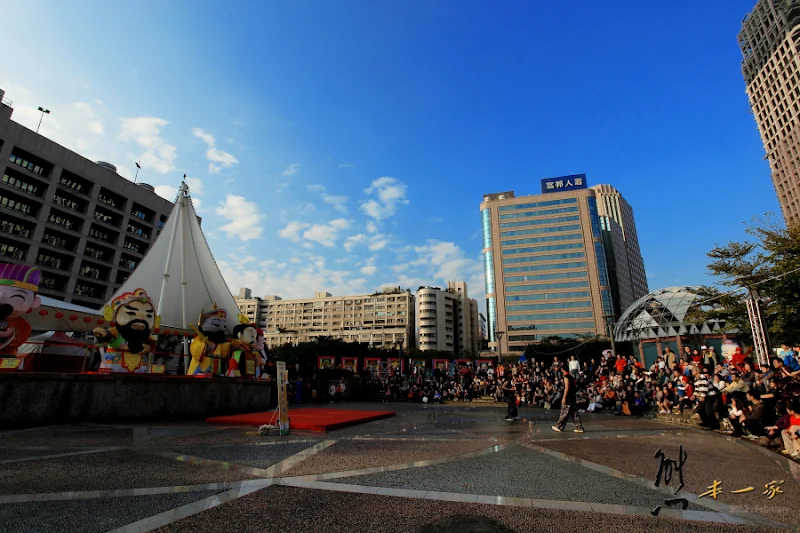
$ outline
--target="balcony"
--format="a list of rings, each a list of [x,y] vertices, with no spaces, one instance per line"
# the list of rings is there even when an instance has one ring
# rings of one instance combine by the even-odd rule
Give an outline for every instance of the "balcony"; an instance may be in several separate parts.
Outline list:
[[[81,297],[98,299],[102,300],[105,296],[106,288],[100,285],[95,285],[95,284],[82,281],[78,281],[73,294]],[[93,303],[90,307],[94,307]]]
[[[4,173],[3,172],[2,183],[7,186],[11,187],[21,192],[38,198],[42,196],[47,188],[47,184],[26,176],[21,172],[17,172],[12,169],[6,169]]]
[[[82,220],[79,218],[51,208],[48,218],[48,222],[50,223],[75,232],[81,232]]]
[[[84,256],[90,257],[96,260],[106,262],[110,262],[113,258],[114,252],[111,250],[94,244],[86,243],[84,250]]]
[[[94,223],[90,226],[89,237],[96,240],[113,245],[115,245],[120,235],[116,232],[108,230]]]
[[[5,257],[17,260],[25,260],[28,249],[27,245],[15,241],[10,239],[1,238],[0,241],[0,257]]]
[[[68,251],[73,251],[78,241],[78,239],[47,228],[45,231],[41,242],[51,247],[62,249]]]
[[[71,257],[54,252],[52,252],[45,250],[39,252],[36,260],[36,264],[45,267],[61,271],[68,271],[71,267],[72,261]]]
[[[15,195],[3,192],[0,196],[0,208],[9,211],[16,212],[20,214],[29,216],[36,217],[41,207],[41,204]]]
[[[149,240],[150,236],[150,230],[141,226],[133,221],[129,221],[127,228],[127,232],[137,237],[142,239]]]
[[[155,214],[153,211],[137,203],[134,203],[131,212],[131,216],[137,219],[150,225],[152,225]]]
[[[126,272],[122,271],[118,271],[116,279],[116,285],[120,285],[124,284],[127,280],[129,276],[130,275]]]
[[[119,227],[121,223],[122,219],[122,215],[103,208],[98,206],[95,209],[93,216],[96,221],[115,227]]]
[[[110,271],[108,268],[85,261],[83,261],[79,270],[79,275],[88,278],[105,281],[108,280]]]
[[[131,256],[123,254],[120,259],[118,266],[125,269],[133,271],[138,265],[138,260]]]
[[[77,197],[58,189],[55,194],[53,200],[54,204],[74,212],[82,213],[86,212],[87,202]]]
[[[116,209],[120,210],[124,210],[126,200],[124,197],[105,188],[101,188],[98,197],[98,202]]]
[[[46,161],[15,147],[9,159],[10,163],[28,172],[42,176],[48,178],[53,169],[53,165]]]
[[[66,288],[68,280],[67,277],[54,274],[47,272],[42,272],[41,279],[39,285],[39,290],[47,289],[58,292],[64,292]]]
[[[148,248],[147,244],[136,240],[129,237],[126,237],[122,247],[124,248],[138,254],[143,255],[145,254]]]
[[[62,169],[59,185],[76,193],[88,196],[90,196],[93,185],[91,182],[79,176],[64,169]]]
[[[3,216],[5,217],[0,223],[0,232],[24,238],[31,238],[35,225],[10,217]]]

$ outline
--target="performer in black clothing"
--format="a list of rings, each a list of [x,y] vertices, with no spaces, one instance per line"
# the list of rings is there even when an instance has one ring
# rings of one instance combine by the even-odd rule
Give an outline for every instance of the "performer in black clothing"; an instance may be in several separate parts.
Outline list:
[[[581,433],[584,431],[578,410],[578,406],[576,401],[577,385],[575,378],[569,372],[567,366],[561,366],[564,382],[564,390],[562,402],[562,406],[559,421],[551,428],[556,431],[562,432],[567,423],[568,418],[571,418],[574,425],[574,432]]]
[[[507,414],[504,420],[507,421],[512,421],[518,417],[518,410],[516,404],[516,391],[512,384],[512,377],[509,372],[508,372],[503,383],[502,389],[506,395],[507,405]]]

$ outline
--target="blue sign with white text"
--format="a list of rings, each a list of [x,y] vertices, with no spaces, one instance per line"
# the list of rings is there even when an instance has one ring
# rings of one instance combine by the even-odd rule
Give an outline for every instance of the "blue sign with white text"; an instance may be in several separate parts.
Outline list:
[[[586,174],[579,174],[577,175],[573,175],[551,178],[546,178],[541,180],[542,193],[560,192],[587,188]]]

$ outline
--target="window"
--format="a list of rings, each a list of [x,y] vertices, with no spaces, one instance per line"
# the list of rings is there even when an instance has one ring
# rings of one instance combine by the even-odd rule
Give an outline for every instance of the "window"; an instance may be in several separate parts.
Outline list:
[[[55,210],[51,210],[47,220],[51,223],[58,225],[69,230],[79,232],[81,228],[81,224],[80,220]]]
[[[504,206],[499,207],[499,211],[507,211],[521,209],[525,209],[543,207],[548,207],[556,205],[572,204],[577,203],[577,198],[566,198],[568,199],[553,200],[540,202],[520,204]]]
[[[562,299],[584,297],[590,297],[590,291],[569,291],[567,292],[550,292],[528,295],[510,296],[506,296],[506,302],[523,301],[557,299]],[[588,282],[586,284],[588,287]]]
[[[21,176],[13,175],[7,170],[3,173],[2,182],[7,185],[28,194],[36,196],[41,196],[42,191],[46,188],[44,185],[31,181],[33,180],[22,178]]]
[[[34,173],[47,177],[52,169],[52,165],[32,155],[20,150],[15,149],[10,156],[9,161],[11,163]]]
[[[507,317],[508,322],[546,320],[564,319],[585,318],[590,318],[594,315],[592,311],[586,311],[584,312],[547,313],[535,314],[515,315],[511,315]],[[537,324],[536,328],[541,330],[541,326]]]
[[[504,268],[503,271],[509,273],[514,273],[536,271],[542,271],[564,269],[581,268],[586,266],[586,262],[582,261],[578,262],[559,263],[551,264]]]
[[[504,282],[508,283],[530,281],[565,279],[587,277],[588,273],[584,271],[582,272],[552,273],[534,275],[516,276],[506,277]],[[515,290],[515,287],[506,287],[506,292],[510,292]]]
[[[36,212],[30,204],[16,200],[16,199],[4,196],[0,196],[0,207],[10,210],[15,211],[28,215],[35,216]]]
[[[70,189],[75,192],[87,195],[91,192],[92,185],[90,182],[66,170],[62,170],[60,179],[59,180],[59,184],[64,187]]]
[[[53,202],[56,204],[71,210],[74,211],[83,212],[85,208],[84,204],[80,203],[73,199],[63,194],[59,191],[57,191],[54,196]]]
[[[60,256],[43,251],[38,254],[36,262],[39,264],[50,268],[57,269],[68,270],[70,261]]]
[[[111,260],[113,256],[113,252],[98,246],[87,243],[84,250],[84,255],[91,257],[95,259],[103,261],[107,261]]]
[[[502,246],[511,246],[525,244],[531,244],[543,242],[562,241],[569,240],[582,239],[582,234],[566,234],[564,235],[556,235],[552,236],[518,239],[514,239],[502,241]]]
[[[584,248],[584,244],[582,242],[578,243],[570,243],[554,245],[550,245],[531,247],[512,249],[505,249],[502,251],[503,255],[525,254],[568,249],[580,249]]]
[[[28,226],[9,220],[2,220],[0,223],[0,232],[7,233],[20,236],[24,238],[28,238],[30,236],[31,230]]]
[[[537,256],[514,258],[503,258],[503,264],[510,264],[527,263],[563,259],[585,258],[585,252],[571,252],[573,253],[556,254],[552,254]]]
[[[23,260],[25,257],[25,250],[20,246],[8,243],[0,242],[0,256],[10,257],[14,259]]]
[[[94,216],[95,220],[114,226],[119,226],[122,217],[119,215],[107,210],[100,207],[95,208]]]
[[[553,309],[562,309],[577,308],[592,307],[592,301],[578,301],[576,302],[558,302],[534,304],[511,305],[507,306],[507,312],[524,311],[544,310]]]
[[[98,201],[104,204],[120,210],[123,209],[126,202],[123,197],[105,188],[101,188],[98,197]]]
[[[510,222],[500,223],[501,228],[525,227],[527,226],[542,225],[569,222],[575,222],[580,220],[580,216],[566,216],[564,217],[558,217],[546,219],[530,220],[515,222]]]
[[[100,279],[101,273],[100,269],[89,265],[83,264],[79,270],[79,274],[86,277],[90,277],[96,279]]]
[[[42,242],[54,247],[72,250],[74,246],[74,240],[64,235],[46,228],[42,240]]]
[[[536,217],[552,215],[557,214],[574,213],[578,212],[578,207],[567,207],[563,208],[549,209],[537,211],[529,211],[517,213],[503,214],[499,216],[500,220],[505,220],[521,218]]]

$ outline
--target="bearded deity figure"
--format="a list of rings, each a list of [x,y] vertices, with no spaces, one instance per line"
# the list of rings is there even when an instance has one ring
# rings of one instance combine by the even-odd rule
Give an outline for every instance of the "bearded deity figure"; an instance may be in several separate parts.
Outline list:
[[[253,378],[256,374],[256,366],[257,362],[260,357],[255,348],[258,334],[258,329],[254,324],[246,323],[247,318],[240,316],[241,323],[236,326],[233,331],[234,339],[231,344],[232,348],[231,357],[228,364],[228,371],[226,375],[230,377],[242,377]]]
[[[192,359],[186,375],[194,375],[212,373],[216,375],[223,375],[227,369],[227,361],[230,355],[231,345],[227,338],[224,330],[227,314],[224,309],[218,309],[215,302],[209,312],[201,312],[197,326],[191,325],[197,335],[190,344],[190,351]]]
[[[41,273],[39,269],[20,265],[0,263],[0,360],[11,359],[11,365],[19,370],[24,370],[26,365],[26,355],[18,355],[17,351],[20,345],[27,341],[31,333],[31,327],[24,317],[27,313],[41,305],[41,300],[37,294]]]
[[[104,308],[104,318],[113,326],[108,329],[98,327],[92,331],[98,342],[105,345],[100,367],[108,369],[112,372],[131,373],[145,373],[149,371],[149,357],[155,350],[155,341],[151,336],[152,331],[159,326],[160,322],[153,302],[144,289],[139,288],[131,292],[121,294]]]

